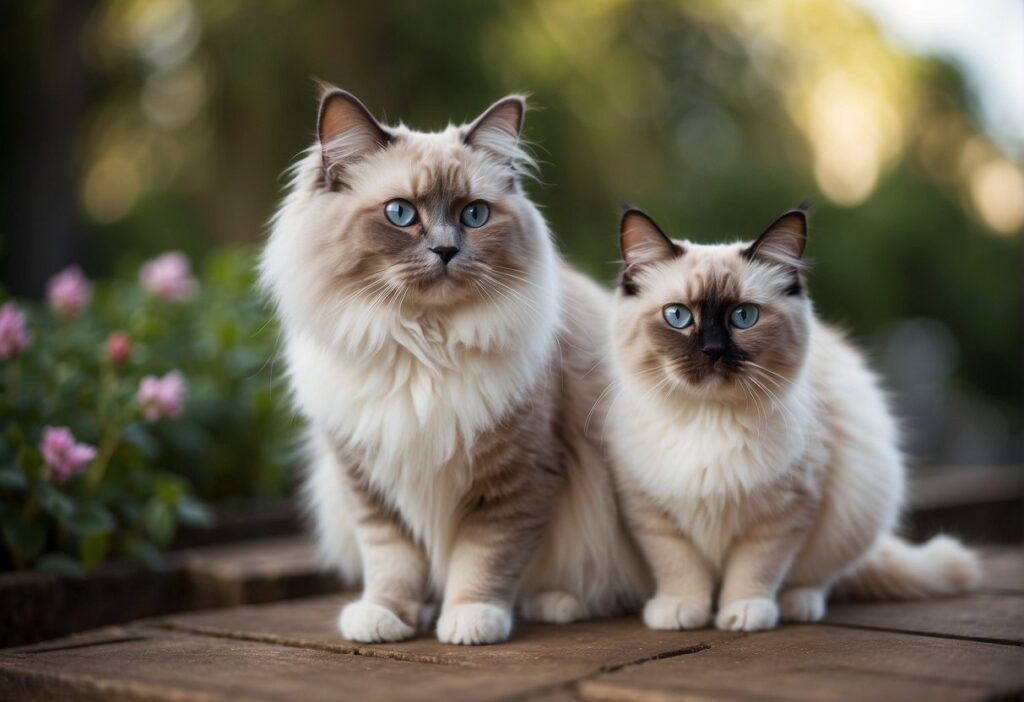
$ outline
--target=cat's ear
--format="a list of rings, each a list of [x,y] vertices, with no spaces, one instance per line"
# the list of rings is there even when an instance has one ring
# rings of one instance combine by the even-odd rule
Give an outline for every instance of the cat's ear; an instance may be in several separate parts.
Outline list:
[[[318,116],[318,134],[322,155],[324,171],[328,178],[336,181],[341,179],[347,166],[374,151],[386,147],[394,137],[373,116],[370,112],[356,97],[345,91],[334,87],[326,87],[322,96]]]
[[[743,256],[750,260],[759,259],[798,270],[802,267],[802,258],[806,244],[808,229],[805,207],[801,206],[781,215],[748,247],[743,252]]]
[[[683,248],[670,240],[647,214],[637,209],[628,209],[623,213],[620,223],[620,245],[624,263],[621,284],[626,294],[636,294],[636,289],[633,276],[637,269],[645,265],[677,257],[683,254]]]
[[[506,161],[513,161],[517,156],[519,139],[523,124],[526,107],[525,99],[517,95],[510,95],[496,102],[466,128],[463,140],[466,145],[488,151],[500,159]]]
[[[627,268],[676,257],[683,253],[682,247],[672,242],[647,214],[637,209],[627,209],[622,216],[620,224],[620,245],[624,262]]]

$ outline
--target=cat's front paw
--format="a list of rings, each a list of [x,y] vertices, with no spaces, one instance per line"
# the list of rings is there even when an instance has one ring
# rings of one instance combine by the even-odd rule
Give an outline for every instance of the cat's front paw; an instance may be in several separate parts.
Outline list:
[[[548,623],[555,623],[562,624],[580,620],[586,617],[586,609],[576,596],[568,592],[557,590],[552,590],[539,593],[525,598],[521,605],[522,616],[527,620]]]
[[[643,614],[644,622],[649,628],[663,630],[696,629],[702,628],[708,625],[711,615],[709,606],[700,602],[669,596],[656,596],[647,602]]]
[[[486,603],[466,603],[444,607],[437,624],[437,638],[443,643],[466,645],[488,644],[502,642],[508,639],[511,631],[512,619],[509,609]]]
[[[783,592],[779,597],[779,604],[781,611],[781,616],[784,621],[795,622],[814,622],[819,621],[824,617],[826,609],[826,599],[824,590],[816,588],[791,588]]]
[[[386,607],[372,602],[358,600],[348,604],[342,609],[339,619],[340,634],[346,639],[357,642],[366,643],[394,642],[409,639],[415,634],[415,629]]]
[[[769,598],[756,597],[739,599],[729,603],[720,610],[716,619],[716,628],[729,631],[760,631],[774,628],[778,624],[779,609],[775,601]]]

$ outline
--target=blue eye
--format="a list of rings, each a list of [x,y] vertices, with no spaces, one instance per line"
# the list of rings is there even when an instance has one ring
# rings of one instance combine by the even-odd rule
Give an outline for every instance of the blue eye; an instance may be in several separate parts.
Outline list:
[[[409,226],[417,221],[417,214],[415,208],[407,201],[400,199],[396,199],[388,202],[385,206],[385,214],[388,220],[393,224],[399,227],[405,227]]]
[[[673,304],[665,306],[663,310],[663,315],[667,323],[672,327],[678,329],[683,329],[691,325],[693,321],[692,315],[689,309],[682,305]]]
[[[472,228],[478,228],[487,222],[490,213],[488,205],[482,201],[474,201],[465,207],[462,212],[460,218],[463,224]]]
[[[744,303],[735,308],[730,316],[730,321],[733,326],[740,329],[746,329],[752,327],[757,321],[759,317],[759,311],[756,305],[749,303]]]

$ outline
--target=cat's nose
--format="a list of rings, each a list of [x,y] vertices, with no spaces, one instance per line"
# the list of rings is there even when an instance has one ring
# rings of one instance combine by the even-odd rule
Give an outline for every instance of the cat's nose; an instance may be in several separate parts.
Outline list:
[[[446,265],[452,260],[459,251],[459,248],[452,246],[439,246],[429,249],[434,253],[441,258],[442,262]]]
[[[719,360],[723,355],[725,350],[724,345],[717,343],[709,343],[701,346],[701,352],[707,356],[712,362]]]

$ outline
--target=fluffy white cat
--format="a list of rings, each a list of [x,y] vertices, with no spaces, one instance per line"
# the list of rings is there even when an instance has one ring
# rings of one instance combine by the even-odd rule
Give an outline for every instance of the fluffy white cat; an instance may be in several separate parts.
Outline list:
[[[436,601],[441,605],[436,634],[444,643],[481,644],[507,639],[515,602],[526,616],[552,622],[607,615],[635,605],[644,597],[647,575],[621,520],[610,468],[594,432],[604,424],[601,393],[608,384],[609,341],[605,322],[611,296],[561,263],[542,217],[520,187],[520,172],[529,159],[518,146],[525,106],[518,96],[499,101],[471,124],[428,133],[381,125],[353,95],[331,88],[321,102],[318,142],[296,166],[289,193],[276,216],[262,262],[262,278],[283,322],[288,370],[297,406],[310,422],[312,458],[305,488],[323,558],[352,583],[363,581],[363,597],[345,607],[339,620],[342,636],[357,641],[400,641],[432,623]]]
[[[875,377],[851,343],[815,317],[799,271],[807,233],[804,211],[794,210],[780,217],[753,244],[703,245],[668,239],[650,218],[636,210],[625,213],[620,232],[625,267],[611,325],[618,392],[609,415],[609,436],[633,531],[654,571],[657,591],[644,610],[645,623],[656,629],[699,628],[710,623],[718,591],[716,625],[724,630],[750,630],[773,628],[779,620],[814,621],[824,616],[828,592],[836,585],[870,596],[902,598],[955,593],[969,588],[979,579],[976,557],[952,538],[940,537],[915,547],[893,535],[904,493],[904,467],[897,445],[897,431]]]

